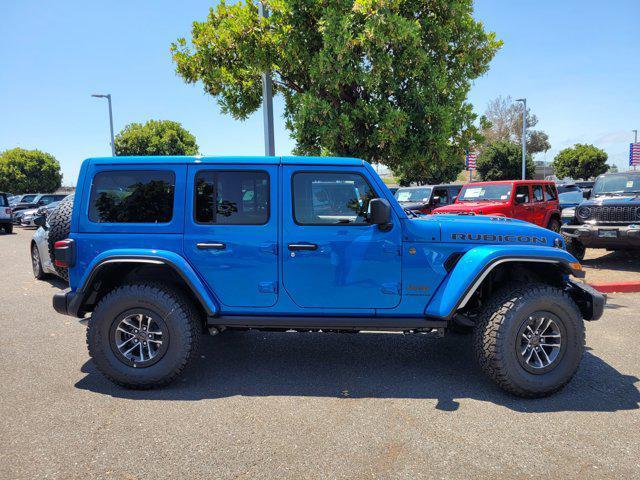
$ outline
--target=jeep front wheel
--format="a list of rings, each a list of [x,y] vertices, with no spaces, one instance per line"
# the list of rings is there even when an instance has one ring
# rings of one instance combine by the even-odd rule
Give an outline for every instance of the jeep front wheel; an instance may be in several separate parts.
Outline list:
[[[568,383],[576,371],[583,355],[585,342],[584,324],[579,309],[565,291],[545,284],[521,284],[503,289],[488,303],[474,331],[474,348],[477,361],[484,372],[503,389],[513,394],[524,397],[541,397],[549,395],[559,390]]]
[[[87,342],[90,355],[99,371],[112,381],[127,388],[146,389],[164,385],[176,378],[195,355],[201,333],[200,319],[193,305],[182,293],[162,284],[134,284],[119,287],[102,298],[93,312],[87,331]]]

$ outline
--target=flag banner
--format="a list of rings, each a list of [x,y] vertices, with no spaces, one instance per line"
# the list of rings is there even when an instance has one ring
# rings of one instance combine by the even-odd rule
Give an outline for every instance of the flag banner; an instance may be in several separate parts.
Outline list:
[[[466,166],[467,170],[475,170],[476,168],[476,160],[478,155],[477,152],[473,151],[469,151],[466,156]]]
[[[639,166],[640,166],[640,142],[636,143],[630,143],[629,165],[634,167]]]

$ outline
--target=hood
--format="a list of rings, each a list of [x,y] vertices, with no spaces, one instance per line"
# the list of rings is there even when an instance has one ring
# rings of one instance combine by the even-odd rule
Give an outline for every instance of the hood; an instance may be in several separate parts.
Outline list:
[[[508,202],[495,201],[473,202],[468,202],[464,202],[456,203],[438,208],[437,211],[439,213],[452,212],[469,212],[481,210],[485,210],[490,209],[495,207],[500,208],[504,207]]]
[[[640,195],[627,195],[623,196],[619,195],[603,195],[596,197],[594,197],[581,203],[580,205],[585,206],[616,205],[636,205],[640,206]]]
[[[552,247],[564,244],[561,235],[524,221],[503,217],[478,216],[440,215],[431,215],[417,219],[409,220],[407,226],[409,241],[424,242],[432,242],[437,241],[447,243],[507,245],[508,244],[546,246]]]

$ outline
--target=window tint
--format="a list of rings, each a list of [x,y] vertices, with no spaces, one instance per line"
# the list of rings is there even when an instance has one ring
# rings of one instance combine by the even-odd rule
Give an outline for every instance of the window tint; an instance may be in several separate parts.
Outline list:
[[[0,207],[4,207],[8,206],[8,201],[6,195],[2,194],[0,196]]]
[[[449,200],[448,190],[445,188],[441,188],[439,189],[435,189],[434,192],[434,197],[436,196],[440,197],[440,205],[447,205],[450,203]]]
[[[516,198],[518,197],[517,196],[522,194],[525,195],[525,199],[523,203],[530,203],[529,187],[525,185],[521,185],[516,187]]]
[[[195,219],[197,223],[231,225],[261,225],[267,223],[269,216],[269,177],[266,172],[244,171],[201,171],[195,177]]]
[[[93,181],[90,200],[89,219],[94,222],[125,223],[166,223],[171,220],[173,212],[175,178],[173,173],[168,171],[152,171],[130,170],[128,171],[106,171],[96,174]]]
[[[47,205],[55,201],[57,201],[54,195],[45,195],[47,196],[42,196],[40,200],[38,201],[43,205]]]
[[[24,195],[20,201],[20,202],[27,203],[31,202],[35,199],[37,195]]]
[[[300,224],[313,225],[364,224],[368,224],[368,210],[370,199],[376,198],[376,194],[363,177],[359,174],[343,173],[327,173],[296,173],[293,178],[293,204],[295,221]]]
[[[547,184],[546,186],[545,184],[545,189],[546,197],[548,201],[555,200],[557,199],[556,189],[551,185]]]
[[[534,202],[543,202],[544,200],[543,189],[542,185],[534,185],[533,188],[533,194]]]

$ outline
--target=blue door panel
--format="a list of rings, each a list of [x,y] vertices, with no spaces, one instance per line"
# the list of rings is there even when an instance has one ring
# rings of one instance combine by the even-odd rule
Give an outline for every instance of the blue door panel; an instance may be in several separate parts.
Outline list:
[[[333,169],[329,167],[294,167],[284,166],[282,170],[282,243],[280,249],[282,257],[282,279],[285,291],[295,304],[304,308],[354,309],[390,309],[399,304],[401,297],[401,229],[398,219],[394,217],[394,227],[389,231],[383,231],[373,225],[299,225],[294,221],[292,199],[292,175],[297,172],[327,172],[346,173],[344,168]],[[317,245],[317,249],[312,251],[301,250],[289,251],[288,244],[309,243]],[[377,194],[382,195],[364,168],[354,168],[351,172],[363,175],[373,187]]]
[[[187,184],[189,193],[187,196],[184,231],[184,254],[214,293],[224,307],[242,307],[263,308],[275,305],[278,298],[277,219],[277,212],[275,200],[277,196],[277,166],[269,165],[248,165],[236,166],[208,164],[188,166]],[[202,171],[234,171],[266,171],[269,175],[270,214],[267,223],[263,225],[241,225],[199,224],[194,221],[194,198],[193,190],[196,174]],[[226,247],[220,250],[198,248],[198,243],[222,243]]]

